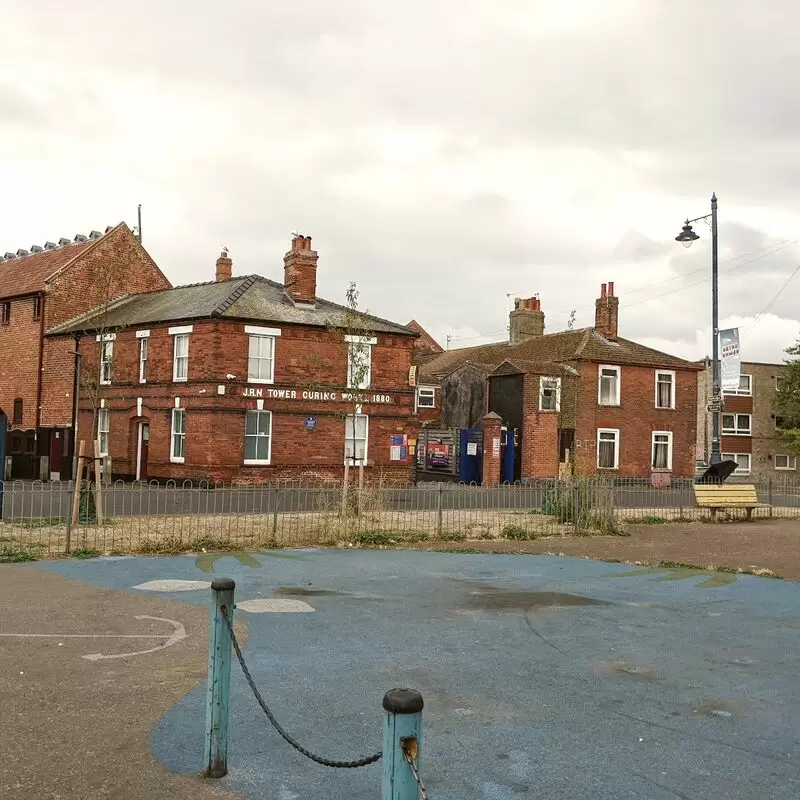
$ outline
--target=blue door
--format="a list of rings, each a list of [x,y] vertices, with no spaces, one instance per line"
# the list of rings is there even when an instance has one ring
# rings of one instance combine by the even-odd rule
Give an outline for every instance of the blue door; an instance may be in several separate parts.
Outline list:
[[[501,482],[513,483],[515,479],[516,451],[516,429],[510,429],[505,427],[501,429]]]
[[[3,513],[3,499],[5,472],[6,451],[7,429],[7,418],[1,409],[0,411],[0,519],[2,519]]]
[[[460,429],[459,464],[459,480],[466,483],[480,483],[482,479],[482,461],[483,433],[482,429]]]

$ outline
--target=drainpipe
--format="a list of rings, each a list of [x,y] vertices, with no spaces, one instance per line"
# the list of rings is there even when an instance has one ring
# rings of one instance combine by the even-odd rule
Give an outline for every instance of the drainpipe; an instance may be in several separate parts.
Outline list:
[[[74,334],[75,349],[74,354],[73,398],[72,429],[72,474],[73,482],[77,478],[77,460],[78,454],[77,442],[79,410],[80,370],[81,357],[80,352],[80,346],[81,334]]]
[[[40,306],[40,319],[39,342],[38,367],[36,401],[35,428],[35,457],[37,465],[37,471],[40,464],[39,459],[39,438],[41,423],[41,411],[43,380],[44,331],[45,327],[45,292],[40,292],[37,296]],[[38,479],[39,475],[35,475],[35,479]]]

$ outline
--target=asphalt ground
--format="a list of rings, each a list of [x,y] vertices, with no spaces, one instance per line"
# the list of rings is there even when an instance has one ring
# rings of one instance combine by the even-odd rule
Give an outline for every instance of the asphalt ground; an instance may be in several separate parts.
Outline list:
[[[40,588],[9,593],[7,579],[0,583],[4,605],[18,628],[132,630],[132,614],[146,613],[183,622],[189,637],[164,650],[105,663],[82,660],[83,647],[26,642],[24,656],[1,642],[7,736],[13,770],[2,772],[4,788],[19,775],[35,790],[38,772],[53,775],[47,791],[14,797],[202,797],[213,788],[192,778],[202,767],[206,584],[216,574],[237,580],[237,618],[249,631],[244,655],[268,702],[284,726],[307,747],[331,758],[355,758],[381,747],[381,696],[396,685],[417,688],[425,698],[422,775],[433,800],[599,799],[694,800],[797,797],[800,793],[800,661],[800,585],[765,578],[642,568],[572,558],[381,551],[306,551],[257,553],[254,567],[231,557],[187,557],[48,562],[2,574],[34,576]],[[380,795],[381,765],[354,770],[332,770],[313,764],[283,743],[269,726],[235,667],[231,701],[230,773],[217,786],[249,798],[374,800]],[[199,581],[186,592],[171,591],[180,585],[151,583],[162,580]],[[300,602],[314,610],[303,613],[269,613],[297,609]],[[28,607],[50,611],[28,617]]]
[[[163,798],[211,800],[235,797],[221,787],[192,776],[170,772],[159,763],[149,747],[148,736],[161,717],[206,676],[208,614],[200,605],[192,606],[140,592],[126,593],[60,576],[52,570],[3,565],[0,569],[0,633],[27,634],[21,637],[0,635],[0,797],[18,800],[87,800],[91,798]],[[110,655],[157,646],[173,626],[154,620],[136,620],[139,615],[177,620],[184,626],[187,637],[176,645],[148,655],[116,659],[87,660],[82,656],[99,652]],[[202,738],[202,731],[191,731],[188,738]],[[109,638],[116,636],[151,636],[155,638]]]

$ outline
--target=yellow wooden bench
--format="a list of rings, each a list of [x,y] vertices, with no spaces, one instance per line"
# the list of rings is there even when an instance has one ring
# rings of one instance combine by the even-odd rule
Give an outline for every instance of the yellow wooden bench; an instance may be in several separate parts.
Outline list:
[[[697,507],[710,508],[712,519],[716,517],[717,510],[723,508],[730,508],[745,509],[747,513],[747,520],[751,519],[753,508],[770,508],[769,504],[760,503],[755,485],[739,484],[716,485],[712,484],[694,484],[694,491]]]

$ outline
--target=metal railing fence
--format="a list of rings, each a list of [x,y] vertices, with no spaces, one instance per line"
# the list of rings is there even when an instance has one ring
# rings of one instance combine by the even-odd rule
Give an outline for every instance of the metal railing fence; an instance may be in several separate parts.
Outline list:
[[[650,479],[588,478],[569,480],[542,480],[492,487],[453,483],[389,486],[376,483],[344,488],[339,484],[286,482],[248,485],[202,483],[113,483],[102,488],[99,509],[93,485],[82,484],[76,510],[73,483],[5,482],[1,487],[0,552],[26,547],[34,555],[160,553],[307,545],[384,546],[427,541],[453,542],[478,539],[529,539],[551,536],[622,533],[627,523],[709,519],[709,510],[696,507],[692,479],[673,479],[669,487],[657,488]],[[800,518],[800,479],[790,476],[740,481],[755,485],[764,508],[755,509],[753,518],[776,517]]]

